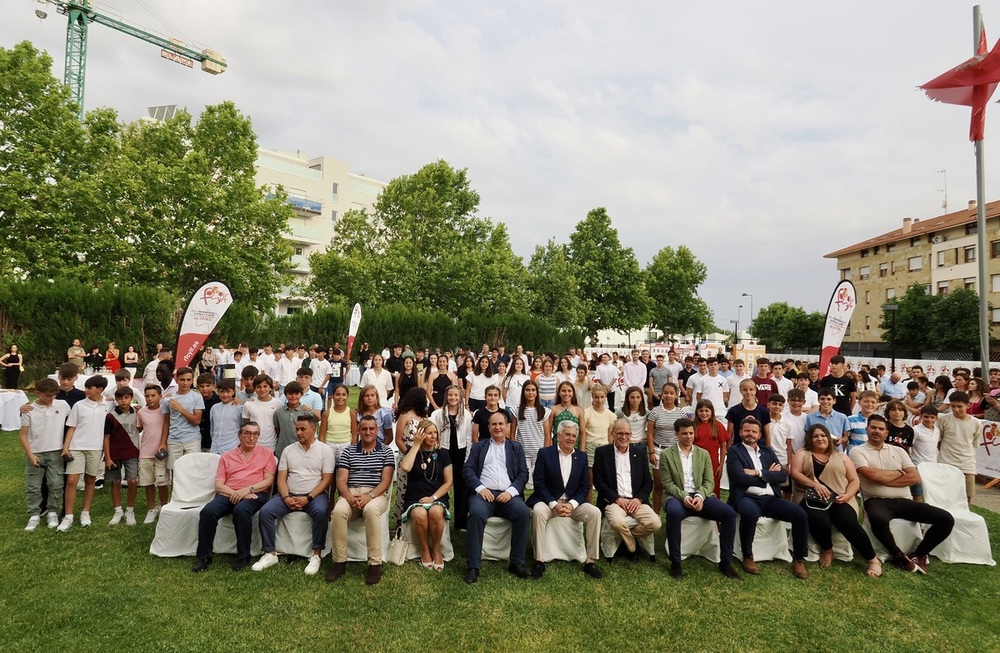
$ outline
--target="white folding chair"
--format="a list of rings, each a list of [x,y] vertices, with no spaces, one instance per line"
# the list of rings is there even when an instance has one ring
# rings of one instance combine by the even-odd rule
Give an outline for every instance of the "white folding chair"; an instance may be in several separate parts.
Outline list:
[[[923,532],[920,524],[902,519],[892,519],[890,523],[890,530],[897,545],[903,552],[911,552],[916,549],[923,537]],[[862,526],[873,545],[877,557],[884,562],[889,556],[889,552],[873,534],[869,518],[865,515]]]
[[[753,543],[753,556],[755,561],[779,560],[791,562],[792,558],[788,545],[789,539],[788,530],[791,526],[787,522],[766,517],[762,517],[757,521]],[[734,557],[742,557],[741,540],[739,530],[741,516],[737,515],[737,531],[734,544]]]
[[[854,556],[852,547],[845,537],[835,528],[832,531],[833,557],[837,560],[845,562],[851,562]],[[806,557],[806,561],[813,562],[817,562],[821,553],[821,549],[810,533],[808,540],[808,552]],[[793,548],[790,531],[789,530],[788,548]]]
[[[605,558],[611,559],[614,555],[622,541],[620,535],[611,526],[607,519],[602,518],[600,542],[601,540],[601,550]],[[651,533],[645,537],[638,540],[638,547],[643,549],[648,555],[655,555],[655,545],[654,534]],[[626,524],[631,528],[637,525],[637,521],[630,516],[626,518]]]
[[[348,562],[368,562],[367,536],[363,516],[348,522]],[[380,519],[381,530],[382,558],[383,562],[387,561],[390,541],[389,517],[392,507],[391,501]],[[332,529],[331,534],[328,538],[328,550],[332,539]]]
[[[508,520],[498,517],[489,517],[486,523],[483,536],[482,559],[498,561],[509,560],[510,554],[512,531],[512,523]]]
[[[161,557],[194,556],[197,550],[199,515],[201,510],[215,495],[215,476],[220,456],[213,453],[198,452],[183,456],[174,462],[172,495],[170,502],[161,507],[153,540],[150,546],[150,554]]]
[[[312,531],[312,519],[309,514],[301,511],[295,511],[287,514],[277,521],[275,531],[275,551],[281,555],[292,555],[307,558],[313,556]],[[325,542],[325,546],[321,554],[321,558],[326,556],[331,551],[331,540],[328,527],[328,535]]]
[[[965,488],[965,476],[960,470],[948,464],[929,462],[923,462],[918,467],[924,492],[924,499],[927,503],[948,511],[954,518],[955,524],[950,536],[930,553],[944,562],[978,564],[992,566],[996,564],[992,557],[988,529],[983,517],[969,510]]]
[[[559,560],[585,562],[587,558],[586,544],[584,534],[584,524],[569,517],[562,517],[554,516],[546,523],[544,548],[546,553],[545,559],[539,559],[540,562],[548,562],[554,560]]]
[[[715,521],[694,517],[683,519],[681,526],[681,560],[686,559],[691,556],[697,556],[705,558],[714,563],[719,563],[721,559],[721,552],[720,539],[717,525]],[[665,539],[663,548],[669,554],[669,544]]]
[[[402,538],[406,541],[411,543],[408,549],[407,560],[420,559],[420,548],[415,537],[412,532],[412,521],[410,519],[402,525]],[[454,556],[454,551],[450,534],[450,523],[446,521],[442,535],[441,548],[443,560],[447,562],[453,560]]]

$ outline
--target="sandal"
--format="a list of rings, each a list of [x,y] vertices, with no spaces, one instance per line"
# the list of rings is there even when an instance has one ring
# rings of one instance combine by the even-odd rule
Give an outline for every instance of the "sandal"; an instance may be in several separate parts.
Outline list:
[[[871,561],[869,561],[867,570],[866,571],[866,575],[873,578],[879,578],[882,574],[882,568],[880,560],[876,558]]]
[[[434,571],[440,572],[444,570],[444,564],[443,562],[439,564],[438,563],[434,563],[432,564]]]
[[[833,558],[833,553],[831,549],[821,551],[819,558],[819,564],[820,568],[828,568],[831,566]]]
[[[421,566],[425,569],[430,570],[434,568],[433,562],[425,562],[421,560],[420,562]]]

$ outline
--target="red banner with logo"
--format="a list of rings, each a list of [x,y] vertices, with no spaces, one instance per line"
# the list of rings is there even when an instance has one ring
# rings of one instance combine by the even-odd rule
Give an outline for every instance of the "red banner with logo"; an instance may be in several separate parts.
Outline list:
[[[824,330],[820,360],[820,378],[827,375],[829,370],[830,359],[838,353],[847,329],[848,324],[857,304],[855,287],[851,281],[845,280],[838,284],[833,293],[829,306]]]
[[[205,284],[195,292],[188,304],[181,321],[177,346],[175,350],[176,367],[189,367],[200,348],[205,342],[233,301],[231,293],[226,285],[216,280]]]

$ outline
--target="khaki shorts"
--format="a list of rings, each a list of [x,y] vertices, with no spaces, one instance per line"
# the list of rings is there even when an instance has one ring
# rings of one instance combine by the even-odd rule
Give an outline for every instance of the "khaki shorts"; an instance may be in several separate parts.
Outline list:
[[[97,477],[103,470],[103,451],[99,450],[89,450],[85,451],[71,450],[70,454],[74,459],[67,463],[65,473],[68,475],[77,475],[84,474],[87,476]]]
[[[117,466],[105,471],[105,482],[120,483],[124,473],[124,481],[129,481],[138,480],[138,459],[135,458],[116,461]]]
[[[171,472],[175,461],[184,455],[201,452],[201,441],[199,439],[186,442],[174,442],[168,441],[167,448],[169,455],[166,460],[167,468]]]
[[[138,473],[139,485],[145,487],[151,486],[164,487],[170,485],[170,479],[168,470],[166,460],[158,460],[154,458],[144,458],[138,460]]]

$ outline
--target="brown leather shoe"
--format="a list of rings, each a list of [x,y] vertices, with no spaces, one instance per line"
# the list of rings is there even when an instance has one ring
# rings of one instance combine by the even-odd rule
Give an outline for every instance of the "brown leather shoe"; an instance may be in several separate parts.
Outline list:
[[[752,575],[759,575],[759,569],[752,557],[744,557],[742,563],[742,567],[745,572]]]
[[[325,578],[326,582],[331,583],[340,579],[346,572],[346,562],[334,562]]]
[[[804,579],[808,578],[809,574],[808,570],[806,569],[802,560],[794,560],[791,566],[792,572],[795,577],[799,579]]]
[[[374,585],[379,583],[382,576],[381,565],[369,565],[368,568],[365,581],[366,585]]]

